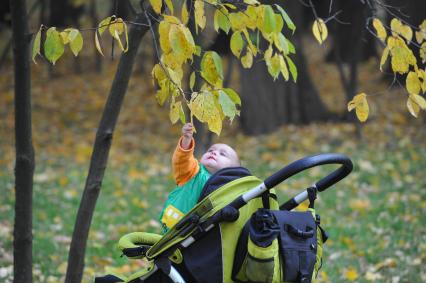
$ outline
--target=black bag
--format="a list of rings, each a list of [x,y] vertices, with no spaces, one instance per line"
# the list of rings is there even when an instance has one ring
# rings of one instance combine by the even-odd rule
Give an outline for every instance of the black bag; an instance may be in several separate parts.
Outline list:
[[[246,224],[240,236],[235,254],[233,270],[233,280],[240,282],[271,282],[272,278],[277,279],[281,282],[300,282],[307,283],[311,282],[316,264],[317,264],[317,270],[321,260],[322,248],[320,246],[320,254],[318,254],[318,244],[322,244],[323,237],[312,212],[311,211],[301,212],[271,210],[262,208],[253,214],[251,218]],[[250,263],[257,260],[253,255],[253,246],[257,247],[264,255],[267,249],[274,250],[278,254],[269,256],[270,260],[266,262],[265,258],[259,258],[257,262],[265,264],[274,261],[268,265],[272,268],[265,269],[257,273],[257,278],[264,278],[264,280],[254,280],[250,278]],[[274,245],[278,245],[278,249],[273,249]],[[320,232],[320,239],[318,239],[317,232]],[[265,274],[270,271],[274,274]]]

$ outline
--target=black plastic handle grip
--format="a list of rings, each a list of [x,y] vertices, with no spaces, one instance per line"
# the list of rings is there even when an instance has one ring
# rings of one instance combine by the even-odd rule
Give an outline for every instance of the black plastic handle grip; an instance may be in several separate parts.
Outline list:
[[[283,168],[269,177],[265,179],[264,183],[267,188],[270,189],[274,187],[290,177],[294,175],[307,169],[321,165],[330,164],[339,164],[343,165],[319,181],[315,184],[319,192],[325,190],[345,177],[352,171],[353,167],[351,160],[345,155],[332,153],[326,154],[320,154],[306,157],[296,161]]]

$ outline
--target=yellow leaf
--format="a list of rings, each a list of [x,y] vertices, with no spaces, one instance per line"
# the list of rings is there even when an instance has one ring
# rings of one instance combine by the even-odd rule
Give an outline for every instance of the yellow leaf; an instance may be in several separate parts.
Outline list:
[[[410,96],[412,99],[421,109],[426,110],[426,101],[422,96],[414,94],[410,95]]]
[[[242,13],[240,12],[236,12],[238,13],[231,13],[228,15],[232,30],[236,31],[240,31],[245,28],[245,15]]]
[[[420,56],[422,60],[422,63],[426,63],[426,42],[424,42],[421,46],[419,52]]]
[[[377,271],[386,267],[396,267],[397,265],[397,263],[395,259],[393,258],[386,258],[385,260],[379,263],[374,266],[375,270],[377,270]]]
[[[37,64],[35,60],[36,55],[40,54],[40,50],[41,32],[41,26],[37,33],[34,39],[33,43],[32,56],[32,60],[33,60],[35,64]]]
[[[419,31],[415,31],[417,32],[415,33],[417,42],[420,44],[426,39],[426,20],[423,20],[422,24],[419,25]]]
[[[315,37],[320,44],[322,44],[326,39],[328,35],[328,31],[327,27],[322,19],[319,19],[315,20],[312,27],[312,31]]]
[[[60,35],[62,40],[64,44],[68,44],[69,42],[68,36],[68,32],[64,31],[63,31],[59,33],[61,34]]]
[[[117,33],[119,35],[120,35],[124,32],[124,28],[125,24],[121,18],[117,18],[117,19],[110,23],[109,27],[109,31],[112,37],[115,37]]]
[[[180,20],[176,17],[168,15],[163,15],[164,20],[169,23],[172,24],[181,24]]]
[[[192,58],[192,55],[195,51],[195,44],[191,34],[188,28],[182,25],[171,25],[169,32],[169,41],[172,49],[175,55],[182,58],[182,62],[189,58]]]
[[[416,65],[416,59],[410,48],[406,44],[400,37],[390,36],[388,39],[388,47],[390,48],[391,58],[391,62],[392,70],[401,74],[408,73],[410,65]]]
[[[187,7],[186,1],[184,1],[182,6],[181,15],[182,23],[186,25],[187,24],[189,19],[189,15]]]
[[[194,12],[195,14],[195,19],[196,25],[200,27],[203,30],[206,24],[206,18],[204,12],[204,2],[201,0],[195,0],[194,6],[195,10]]]
[[[162,2],[162,0],[149,0],[150,3],[153,9],[157,14],[161,14]]]
[[[164,53],[169,53],[171,50],[171,48],[169,40],[170,23],[169,23],[166,21],[161,21],[158,28],[159,34],[160,47]]]
[[[346,270],[344,275],[345,279],[349,280],[350,281],[354,281],[359,277],[358,273],[356,269],[352,267],[351,267],[347,270]]]
[[[418,118],[418,113],[419,115],[420,108],[416,102],[415,102],[411,96],[408,97],[406,104],[408,109],[411,115],[412,115],[416,118]]]
[[[406,78],[406,88],[409,94],[411,94],[415,95],[419,94],[421,87],[421,83],[416,73],[414,72],[409,72]]]
[[[199,121],[208,123],[209,129],[219,135],[221,131],[222,123],[220,112],[217,106],[214,95],[208,91],[204,91],[200,93],[193,93],[189,105],[188,105],[191,112],[191,116],[194,115]]]
[[[426,91],[426,71],[424,70],[418,69],[417,72],[418,77],[422,80],[421,88],[423,93],[425,93]]]
[[[250,69],[253,63],[253,56],[252,54],[248,49],[245,55],[241,57],[241,62],[243,67],[248,69],[249,67]]]
[[[232,35],[230,41],[230,48],[233,54],[238,58],[239,58],[242,50],[244,46],[244,42],[240,31],[235,31]]]
[[[413,34],[411,27],[407,25],[404,25],[399,19],[395,18],[394,17],[391,21],[391,29],[394,36],[399,35],[403,37],[408,41],[411,41]]]
[[[190,81],[189,86],[192,91],[195,85],[196,75],[195,77],[195,72],[192,72],[190,76]]]
[[[270,63],[268,66],[268,70],[269,74],[273,77],[274,80],[277,79],[280,73],[281,69],[280,60],[280,56],[277,54],[276,54],[271,58]]]
[[[373,24],[373,25],[376,31],[377,35],[382,42],[385,42],[387,35],[387,33],[382,23],[379,19],[375,18],[374,17]]]
[[[286,82],[287,80],[288,82],[289,76],[289,72],[286,64],[284,60],[283,56],[280,55],[279,57],[280,67],[281,72]]]
[[[95,44],[96,48],[101,55],[104,56],[98,37],[98,31],[95,31]]]
[[[380,70],[383,71],[382,68],[382,67],[385,63],[389,55],[389,48],[390,47],[386,46],[383,51],[380,62]]]
[[[169,117],[172,123],[173,124],[174,124],[179,120],[180,116],[180,112],[182,108],[182,104],[181,101],[177,101],[179,102],[172,103],[170,106],[170,108]]]
[[[355,95],[353,99],[348,103],[348,111],[353,111],[351,110],[355,109],[357,118],[362,122],[364,122],[367,120],[369,113],[369,108],[365,93],[361,93],[356,95]]]

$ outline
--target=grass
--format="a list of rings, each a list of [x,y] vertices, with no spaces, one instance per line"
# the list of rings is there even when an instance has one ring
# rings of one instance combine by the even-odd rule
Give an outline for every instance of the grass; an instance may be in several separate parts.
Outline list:
[[[426,149],[398,148],[394,151],[381,154],[366,146],[361,146],[351,152],[355,166],[353,173],[328,191],[321,194],[316,206],[322,218],[323,227],[330,233],[330,239],[325,246],[324,264],[320,277],[323,282],[350,281],[369,282],[367,273],[378,276],[376,282],[392,282],[397,279],[401,282],[422,282],[425,270],[422,264],[426,252],[425,239],[426,231],[422,217],[426,208],[426,184],[422,174],[426,164]],[[121,166],[112,166],[107,169],[100,196],[98,200],[89,238],[86,260],[85,280],[90,281],[94,274],[103,274],[105,266],[116,267],[123,271],[138,269],[138,264],[128,267],[128,263],[115,248],[116,243],[121,235],[134,231],[160,231],[156,219],[172,183],[168,172],[149,175],[134,175],[138,172],[150,172],[141,155],[140,160]],[[67,252],[85,176],[85,172],[78,163],[70,161],[60,165],[40,166],[36,169],[34,192],[34,257],[36,282],[53,282],[63,277],[66,266]],[[283,201],[328,173],[334,168],[325,165],[322,169],[314,169],[295,177],[277,188],[279,199]],[[1,187],[7,188],[7,193],[0,195],[2,213],[0,220],[11,232],[13,220],[13,180],[9,174],[1,174],[0,179]],[[278,161],[264,154],[261,162],[255,161],[257,154],[246,156],[246,164],[257,176],[264,177],[281,168]],[[2,248],[11,253],[12,242],[11,233],[2,236]],[[268,152],[268,145],[260,143],[255,152]],[[166,160],[159,160],[154,167],[167,168]],[[13,264],[2,257],[1,266]],[[330,148],[330,151],[342,151],[337,148]]]

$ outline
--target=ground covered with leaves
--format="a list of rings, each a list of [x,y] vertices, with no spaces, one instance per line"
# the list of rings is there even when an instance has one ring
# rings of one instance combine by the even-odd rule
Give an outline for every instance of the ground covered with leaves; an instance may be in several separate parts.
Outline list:
[[[371,113],[369,119],[362,127],[362,139],[355,138],[355,126],[348,123],[326,123],[303,126],[286,126],[269,135],[249,137],[239,132],[237,122],[225,128],[219,140],[235,146],[245,166],[260,178],[264,178],[290,162],[310,154],[336,152],[348,155],[354,162],[354,173],[320,196],[316,205],[324,226],[330,235],[330,240],[326,243],[322,269],[318,278],[320,282],[426,282],[426,231],[424,217],[426,210],[426,180],[424,172],[426,157],[424,117],[413,119],[405,108],[406,95],[399,89],[388,89],[378,70],[378,62],[364,63],[360,76],[362,90],[378,94],[370,99]],[[71,63],[61,63],[56,68],[52,79],[43,65],[33,66],[33,137],[36,154],[36,167],[34,179],[34,282],[57,282],[63,280],[66,268],[67,255],[76,214],[84,185],[96,130],[115,70],[115,63],[108,63],[102,75],[87,71],[82,75],[69,74]],[[108,165],[89,236],[84,282],[92,282],[94,275],[104,275],[106,268],[129,274],[144,265],[143,261],[129,261],[121,257],[115,246],[120,236],[133,231],[161,231],[157,219],[167,194],[173,187],[171,172],[170,157],[180,132],[180,125],[170,126],[167,110],[156,105],[149,77],[140,73],[134,73],[115,133]],[[13,78],[10,70],[5,70],[1,76],[0,117],[3,122],[0,131],[0,209],[0,282],[10,282],[13,271],[12,239],[14,210],[14,155]],[[311,70],[324,100],[333,111],[345,112],[344,96],[334,66],[313,64]],[[282,202],[327,174],[331,167],[313,169],[278,186],[279,197]]]

